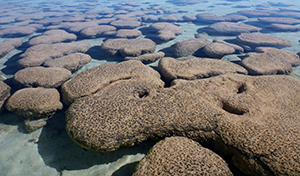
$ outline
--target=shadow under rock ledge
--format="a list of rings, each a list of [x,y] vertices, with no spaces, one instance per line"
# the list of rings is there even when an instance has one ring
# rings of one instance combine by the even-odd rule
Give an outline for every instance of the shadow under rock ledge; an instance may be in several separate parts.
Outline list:
[[[51,119],[47,121],[47,125],[43,127],[42,131],[39,138],[38,145],[38,151],[44,162],[48,166],[54,168],[59,172],[66,170],[76,170],[87,169],[95,165],[106,164],[113,162],[121,158],[125,155],[131,155],[139,153],[147,153],[150,148],[155,144],[155,141],[147,141],[139,145],[131,147],[125,147],[121,148],[116,151],[107,153],[96,152],[92,151],[88,151],[84,149],[79,146],[73,141],[69,137],[65,130],[65,110],[63,110],[54,115]]]

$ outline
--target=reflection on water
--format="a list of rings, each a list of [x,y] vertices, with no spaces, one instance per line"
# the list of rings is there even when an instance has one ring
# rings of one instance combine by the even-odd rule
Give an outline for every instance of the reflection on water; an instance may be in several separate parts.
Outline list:
[[[129,51],[123,48],[118,48],[122,43],[113,44],[112,48],[104,49],[101,45],[110,39],[121,38],[149,38],[155,42],[156,46],[151,52],[163,51],[166,57],[171,57],[182,59],[176,56],[191,56],[216,58],[237,63],[243,60],[241,64],[253,75],[272,74],[288,74],[300,79],[300,62],[296,55],[300,53],[300,1],[267,1],[255,0],[251,1],[239,0],[221,0],[217,1],[199,0],[170,0],[162,1],[154,0],[130,1],[130,3],[119,0],[110,1],[92,0],[45,1],[41,0],[19,1],[6,1],[2,0],[0,8],[0,61],[1,77],[4,82],[11,87],[10,95],[25,87],[37,87],[36,78],[30,83],[22,83],[13,77],[17,72],[25,67],[46,66],[45,61],[55,60],[57,65],[73,71],[72,76],[103,64],[122,62],[126,56],[138,55],[146,51],[137,51],[141,45],[149,45],[146,43],[136,44],[135,49]],[[105,153],[87,151],[78,146],[70,139],[65,130],[65,112],[68,106],[64,105],[64,109],[59,111],[41,128],[31,133],[26,132],[24,124],[24,118],[4,109],[0,117],[0,175],[131,175],[137,163],[157,141],[147,141],[133,147],[123,148],[113,152]],[[175,43],[202,37],[212,47],[198,47],[193,44],[184,44],[188,49],[176,48]],[[91,62],[83,63],[83,59],[58,61],[58,58],[82,51],[91,57]],[[288,52],[278,52],[271,62],[267,56],[261,54],[268,51],[256,47],[273,47],[291,51],[294,55]],[[159,58],[148,58],[153,56],[145,56],[138,59],[157,70]],[[245,63],[249,52],[256,52],[260,54],[257,64]],[[89,48],[78,48],[66,46],[77,41],[89,43]],[[168,27],[162,26],[153,26],[153,23],[164,22],[174,25]],[[8,95],[8,91],[3,89],[1,93],[4,97]],[[274,66],[268,69],[265,65],[273,62]],[[241,173],[230,164],[234,173]],[[47,46],[38,48],[37,43]],[[59,85],[56,90],[62,91]],[[246,34],[239,35],[243,33],[251,33],[255,35]],[[115,53],[109,56],[107,52]],[[282,60],[278,55],[284,55]],[[62,43],[67,45],[56,45]],[[142,52],[137,54],[131,52]],[[45,33],[51,30],[55,31]]]

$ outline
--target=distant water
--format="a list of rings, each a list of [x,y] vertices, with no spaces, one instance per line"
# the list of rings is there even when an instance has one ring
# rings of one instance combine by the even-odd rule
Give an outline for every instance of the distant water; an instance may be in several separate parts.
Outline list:
[[[115,152],[109,153],[97,153],[84,150],[71,141],[64,130],[64,110],[53,117],[45,127],[41,129],[29,134],[23,131],[23,118],[12,113],[6,112],[0,115],[0,175],[7,176],[35,175],[39,176],[44,175],[107,175],[131,175],[136,164],[156,142],[154,141],[147,142],[132,148],[123,148]],[[164,0],[133,0],[129,1],[109,0],[104,1],[100,0],[92,0],[88,1],[78,0],[51,1],[35,0],[28,0],[24,1],[18,0],[0,0],[0,19],[7,18],[15,15],[22,16],[23,9],[26,9],[26,15],[31,13],[27,11],[29,8],[36,9],[43,9],[47,11],[44,7],[52,8],[54,14],[57,12],[53,9],[57,6],[59,13],[66,7],[75,7],[74,14],[95,11],[112,10],[112,15],[114,12],[114,5],[125,2],[135,3],[141,5],[133,9],[150,8],[156,7],[165,13],[153,15],[159,17],[172,14],[181,17],[184,15],[191,15],[195,16],[199,13],[212,13],[219,16],[235,13],[242,10],[254,10],[258,8],[268,10],[277,10],[280,8],[288,8],[299,9],[300,14],[300,1],[291,0],[285,1],[275,0],[271,1],[263,0],[221,0],[215,1],[211,0],[207,0],[207,2],[197,3],[191,5],[184,3],[191,1],[187,0],[166,1]],[[23,53],[28,47],[24,45],[19,48],[11,51],[7,55],[0,59],[0,67],[2,79],[8,81],[18,69],[15,63],[18,59],[19,55]],[[173,40],[163,43],[157,45],[156,52],[169,47],[174,43],[194,38],[200,29],[209,25],[204,23],[203,24],[177,21],[184,33]],[[300,31],[292,32],[278,32],[270,30],[267,34],[281,37],[290,41],[294,46],[282,48],[296,53],[300,52]],[[76,73],[78,73],[99,65],[109,62],[119,62],[118,58],[113,58],[110,56],[98,56],[96,51],[91,51],[92,61]],[[79,39],[89,43],[93,47],[99,48],[105,38],[98,38],[94,39]],[[217,36],[204,35],[208,40],[219,39],[232,39],[236,36],[216,35]],[[30,35],[21,37],[25,43],[31,38],[43,33],[43,28]],[[18,22],[0,23],[0,30],[13,25]],[[300,78],[300,66],[293,70],[291,75]],[[248,23],[255,24],[258,19],[254,17],[238,23]],[[93,3],[86,11],[81,8],[86,3]],[[1,37],[0,43],[12,37]],[[148,64],[156,68],[157,62]],[[152,23],[146,22],[142,27],[150,25]],[[16,8],[19,9],[18,13],[13,10],[8,10]],[[36,23],[32,20],[31,24]],[[98,18],[102,18],[100,14]]]

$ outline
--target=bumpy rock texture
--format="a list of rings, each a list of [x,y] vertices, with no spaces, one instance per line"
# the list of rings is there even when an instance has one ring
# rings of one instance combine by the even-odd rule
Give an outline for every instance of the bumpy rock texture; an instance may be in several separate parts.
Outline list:
[[[1,80],[0,81],[0,113],[1,113],[4,107],[4,104],[8,97],[10,97],[10,92],[11,88]]]
[[[64,68],[54,67],[47,68],[43,67],[30,67],[23,69],[14,74],[13,80],[19,85],[23,87],[39,87],[52,88],[56,88],[58,87],[70,78],[71,78],[72,75],[70,71]]]
[[[278,74],[286,74],[291,72],[293,66],[297,66],[300,65],[300,57],[296,54],[290,51],[275,48],[267,47],[258,47],[257,49],[256,47],[257,54],[256,52],[252,53],[248,53],[245,57],[241,62],[241,65],[245,67],[248,71],[249,69],[249,74],[257,75]]]
[[[129,39],[121,38],[119,39],[110,39],[106,41],[101,45],[101,49],[107,53],[111,55],[122,54],[120,55],[127,56],[138,56],[142,54],[151,53],[153,53],[154,52],[156,48],[156,43],[151,40],[146,38],[134,39]]]
[[[81,68],[92,60],[90,56],[86,54],[80,53],[76,53],[54,59],[45,61],[43,64],[43,66],[48,67],[58,67],[65,68],[71,71],[71,72],[75,72]]]
[[[163,52],[159,52],[155,53],[151,53],[145,54],[135,57],[125,57],[124,60],[138,60],[144,63],[145,64],[151,63],[154,62],[159,59],[163,58],[165,55],[165,53]]]
[[[208,27],[209,31],[211,32],[223,34],[232,35],[244,33],[257,32],[261,30],[262,29],[254,26],[241,23],[227,22],[218,22],[220,23],[215,23],[209,26]]]
[[[152,149],[148,153],[139,163],[136,167],[135,171],[133,176],[150,175],[166,175],[170,176],[177,175],[185,176],[198,175],[233,175],[228,167],[226,162],[219,156],[210,150],[203,147],[196,142],[187,138],[181,137],[171,137],[163,140],[154,145]]]
[[[66,130],[70,137],[78,144],[86,149],[98,151],[112,151],[117,149],[121,146],[131,146],[151,138],[160,138],[172,135],[183,135],[210,146],[213,150],[227,155],[239,169],[248,174],[255,175],[271,174],[280,175],[296,175],[300,173],[300,150],[299,146],[300,120],[298,116],[300,100],[299,94],[300,80],[296,78],[282,75],[270,76],[248,76],[240,74],[227,74],[199,80],[184,80],[180,79],[174,80],[170,88],[164,88],[157,72],[132,61],[128,61],[117,64],[107,65],[103,71],[98,67],[68,81],[64,85],[74,92],[69,94],[70,100],[78,99],[69,107],[66,113]],[[101,79],[93,79],[93,75],[109,75],[101,84]],[[119,70],[125,70],[131,73],[125,74]],[[115,73],[119,73],[123,77],[117,77]],[[83,91],[93,86],[93,90]],[[129,67],[117,68],[128,64]],[[100,86],[95,86],[98,80]],[[135,70],[128,69],[134,66]],[[80,94],[74,95],[80,90]]]
[[[285,39],[278,37],[265,34],[258,34],[256,33],[252,34],[244,33],[238,36],[237,35],[237,39],[240,43],[256,47],[261,46],[275,46],[284,47],[288,47],[292,46],[292,43],[289,41]]]
[[[154,23],[149,26],[149,31],[150,31],[156,34],[151,35],[151,39],[152,38],[158,42],[166,42],[175,39],[177,35],[181,35],[183,32],[179,27],[171,23],[165,22],[156,22],[158,23]]]
[[[173,58],[169,57],[165,57],[160,60],[160,61],[158,66],[163,78],[167,81],[169,82],[175,79],[184,79],[191,80],[210,77],[215,76],[222,74],[228,73],[232,73],[247,74],[247,70],[240,66],[231,62],[220,60],[204,58],[201,58],[193,57],[186,60],[177,60]]]
[[[149,82],[157,82],[156,86],[161,87],[163,86],[163,82],[159,79],[160,77],[159,73],[158,73],[149,67],[144,65],[140,61],[132,60],[126,62],[122,62],[118,64],[105,64],[88,70],[80,73],[71,78],[71,79],[62,85],[63,99],[66,104],[70,104],[77,99],[84,96],[90,95],[100,90],[110,84],[115,82],[125,80],[123,81],[134,79],[140,79],[144,80],[145,79]],[[151,83],[149,86],[152,87]]]
[[[88,43],[84,42],[74,42],[70,43],[66,43],[48,44],[43,44],[35,45],[29,48],[21,55],[22,59],[18,60],[18,63],[20,67],[33,67],[42,65],[45,61],[61,57],[70,54],[80,52],[86,52],[89,48],[90,47]]]
[[[59,102],[60,98],[59,92],[55,89],[51,88],[44,88],[38,87],[40,88],[27,88],[21,89],[14,93],[8,100],[6,104],[6,107],[9,111],[14,112],[25,117],[25,118],[32,119],[36,119],[41,118],[48,117],[52,115],[58,110],[62,109],[63,106],[60,101]]]
[[[6,41],[0,43],[0,57],[3,57],[4,56],[11,51],[19,47],[23,44],[23,40],[19,38],[13,38],[15,39],[11,39],[5,40]]]
[[[29,40],[28,43],[30,45],[45,44],[49,44],[62,42],[73,41],[77,39],[77,36],[75,34],[71,34],[63,30],[51,30],[44,32],[43,35],[35,37]]]
[[[192,55],[196,54],[197,56],[197,51],[198,51],[207,45],[211,43],[211,42],[205,39],[201,38],[195,38],[197,39],[193,39],[182,41],[183,42],[178,42],[174,44],[170,47],[170,50],[175,57],[183,57]]]

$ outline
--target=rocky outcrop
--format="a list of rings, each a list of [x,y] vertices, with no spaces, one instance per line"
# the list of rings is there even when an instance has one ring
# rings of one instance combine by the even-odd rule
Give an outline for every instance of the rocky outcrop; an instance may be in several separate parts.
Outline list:
[[[286,50],[268,47],[260,47],[256,48],[256,52],[252,52],[247,54],[243,60],[241,61],[241,65],[246,68],[249,72],[249,74],[256,75],[282,74],[286,74],[291,72],[293,66],[297,66],[300,65],[300,57],[296,54],[290,51]]]
[[[156,34],[152,34],[151,37],[152,38],[157,41],[160,42],[166,42],[175,39],[177,35],[181,35],[183,32],[179,27],[171,23],[165,22],[158,22],[150,25],[148,30],[153,33],[155,33]]]
[[[205,58],[201,58],[193,57],[186,60],[178,60],[173,58],[167,57],[163,57],[160,61],[158,66],[163,78],[167,81],[170,82],[176,79],[180,79],[193,80],[202,78],[206,78],[219,75],[228,73],[232,73],[247,74],[247,70],[240,66],[231,62],[221,60]]]
[[[205,79],[201,79],[190,81],[179,79],[173,81],[171,88],[162,88],[158,77],[152,77],[150,82],[144,82],[139,79],[116,80],[106,85],[94,94],[77,99],[69,108],[66,114],[66,130],[70,137],[80,146],[90,150],[101,151],[112,151],[117,149],[121,146],[131,146],[151,138],[160,138],[172,135],[180,135],[189,137],[209,146],[214,150],[227,155],[240,170],[247,174],[254,175],[295,175],[299,174],[300,163],[298,159],[300,148],[294,147],[299,145],[299,128],[300,120],[298,116],[300,99],[299,95],[300,79],[288,76],[249,76],[238,74],[228,74]]]
[[[164,175],[168,176],[179,175],[222,175],[226,176],[233,175],[228,167],[226,162],[219,156],[210,150],[201,146],[201,145],[194,141],[184,137],[170,137],[158,142],[137,165],[133,176],[150,175]]]
[[[103,36],[108,35],[106,34],[110,32],[114,32],[116,31],[116,27],[109,25],[100,25],[98,26],[93,26],[85,28],[80,32],[81,35],[85,37],[94,38]]]
[[[89,48],[90,47],[88,43],[84,42],[73,42],[71,43],[67,43],[47,44],[43,44],[35,45],[27,49],[21,56],[23,58],[17,61],[20,67],[33,67],[42,65],[45,61],[61,57],[70,54],[80,52],[86,52]]]
[[[92,59],[88,54],[80,53],[75,53],[73,54],[69,54],[69,55],[54,59],[45,61],[43,64],[43,66],[48,67],[57,67],[64,68],[72,72],[72,73],[75,72],[91,61]]]
[[[19,38],[13,38],[15,39],[11,39],[5,40],[6,41],[0,43],[0,57],[3,57],[4,56],[11,51],[19,47],[23,44],[23,40]]]
[[[57,88],[71,77],[72,75],[70,71],[64,68],[54,67],[47,68],[43,67],[27,67],[29,68],[22,69],[18,71],[18,72],[14,74],[13,79],[16,83],[18,85],[22,87],[38,87],[53,88]]]
[[[255,47],[264,46],[269,47],[269,46],[288,47],[292,46],[292,43],[289,41],[285,39],[275,36],[270,36],[272,35],[253,33],[254,34],[244,33],[236,37],[239,42],[243,44],[248,45]]]
[[[50,44],[64,42],[73,41],[77,39],[77,36],[74,34],[69,33],[63,30],[51,30],[44,32],[43,35],[35,37],[29,40],[28,43],[30,45],[46,44]]]
[[[159,59],[163,58],[165,55],[165,53],[163,52],[159,52],[155,53],[151,53],[145,54],[135,57],[125,57],[124,60],[136,60],[140,61],[145,64],[148,64],[154,62]]]
[[[9,86],[1,80],[0,81],[0,114],[4,108],[4,104],[8,97],[9,98],[10,96],[10,90],[11,90],[10,86]]]
[[[154,52],[156,48],[156,43],[151,40],[146,38],[134,39],[129,39],[122,38],[118,39],[111,39],[107,40],[101,45],[101,49],[110,55],[113,55],[120,54],[124,56],[138,56],[142,54],[151,53],[153,53]]]
[[[29,35],[35,32],[36,30],[36,28],[29,25],[27,26],[23,26],[11,27],[0,30],[0,37],[20,37]]]
[[[15,113],[24,117],[25,119],[25,123],[26,127],[29,132],[33,131],[45,125],[47,120],[53,115],[55,114],[57,110],[60,110],[64,107],[60,101],[60,97],[59,93],[56,89],[50,88],[44,88],[38,87],[40,88],[27,88],[21,89],[14,93],[7,101],[6,106],[7,110]]]
[[[262,29],[254,26],[241,23],[227,22],[217,22],[219,23],[215,23],[207,27],[210,32],[216,33],[230,35],[234,35],[243,33],[258,32]]]
[[[176,43],[171,46],[170,49],[171,53],[176,57],[181,57],[190,56],[195,54],[200,51],[200,49],[204,48],[207,45],[211,43],[211,42],[205,39],[201,38],[195,38],[197,39],[192,39],[179,42]]]
[[[116,31],[115,37],[120,38],[134,38],[138,37],[142,35],[142,32],[139,30],[123,29],[119,29],[121,30]]]
[[[126,19],[122,19],[114,21],[113,21],[109,24],[117,28],[126,29],[131,29],[141,26],[141,22],[134,19],[128,18]]]

